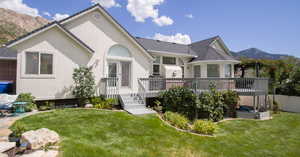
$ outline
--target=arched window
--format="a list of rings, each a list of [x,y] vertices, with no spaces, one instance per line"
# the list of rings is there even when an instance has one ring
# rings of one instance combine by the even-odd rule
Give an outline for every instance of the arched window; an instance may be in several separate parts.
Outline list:
[[[121,45],[115,45],[113,46],[109,49],[108,56],[115,57],[131,57],[131,55],[128,49],[125,47]]]

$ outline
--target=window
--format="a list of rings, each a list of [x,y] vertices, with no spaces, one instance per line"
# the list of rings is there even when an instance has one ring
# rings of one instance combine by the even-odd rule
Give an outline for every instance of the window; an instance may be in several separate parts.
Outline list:
[[[224,66],[225,70],[224,68],[225,73],[225,77],[228,77],[226,78],[231,77],[232,77],[232,65],[230,64],[225,64]]]
[[[218,64],[208,64],[207,67],[207,77],[220,77],[220,69]]]
[[[53,55],[51,54],[41,54],[41,58],[40,61],[41,59],[40,70],[40,74],[53,74]]]
[[[153,65],[153,75],[160,75],[160,65]]]
[[[51,54],[35,52],[26,52],[26,58],[25,56],[26,61],[25,70],[25,74],[34,75],[38,75],[40,74],[45,75],[49,75],[53,74],[53,55]]]
[[[122,57],[131,57],[131,55],[129,51],[126,47],[119,45],[115,45],[113,46],[109,49],[108,56],[112,56],[115,57],[113,56]]]
[[[161,57],[159,56],[153,56],[154,59],[153,64],[153,70],[152,68],[153,75],[160,75],[160,69]]]
[[[201,76],[201,66],[200,65],[196,65],[195,67],[194,65],[194,78],[200,78]]]
[[[176,65],[176,57],[163,57],[163,64]]]
[[[153,64],[160,64],[160,58],[162,57],[158,56],[153,56],[154,59]]]
[[[37,52],[27,52],[26,55],[26,74],[39,74],[39,53]]]

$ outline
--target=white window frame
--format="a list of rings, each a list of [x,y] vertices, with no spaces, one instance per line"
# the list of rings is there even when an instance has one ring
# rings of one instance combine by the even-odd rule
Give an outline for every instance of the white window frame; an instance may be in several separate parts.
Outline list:
[[[162,56],[162,60],[161,59],[162,64],[167,65],[177,65],[177,57],[169,56]],[[164,60],[164,58],[171,58],[175,59],[175,64],[166,64],[163,62]]]
[[[158,57],[159,59],[159,63],[155,63],[155,61],[153,61],[152,68],[152,75],[158,76],[162,75],[160,73],[161,73],[161,69],[162,57],[160,56],[153,56],[153,58],[154,58]],[[159,67],[159,73],[155,73],[154,72],[154,65],[158,65]]]
[[[196,78],[202,78],[202,68],[201,70],[202,66],[200,65],[194,65],[193,68],[193,77]],[[200,67],[200,72],[199,70],[200,74],[199,72],[200,76],[201,77],[196,77],[195,74],[196,76],[195,71],[195,67],[198,66]]]
[[[54,79],[55,77],[55,56],[53,52],[45,51],[36,51],[32,50],[34,51],[25,51],[22,55],[22,64],[21,64],[22,66],[21,71],[22,69],[21,75],[22,73],[21,78],[29,78],[27,79],[33,78],[37,78]],[[38,74],[26,74],[26,62],[27,64],[26,55],[28,53],[38,53],[39,55],[39,61],[38,70]],[[52,55],[52,74],[40,74],[41,58],[41,54],[45,54]]]
[[[221,68],[220,70],[221,66],[220,64],[215,64],[211,63],[213,64],[207,64],[206,70],[207,69],[206,71],[207,75],[206,73],[207,77],[208,78],[220,78],[221,76]],[[219,74],[218,75],[220,76],[216,77],[212,77],[208,75],[209,71],[208,69],[209,65],[217,65],[218,67],[218,72]]]
[[[224,64],[224,77],[227,78],[231,78],[232,76],[232,68],[233,68],[232,64]],[[230,68],[230,72],[229,70],[230,73],[230,76],[227,76],[226,71],[227,66],[231,67]]]

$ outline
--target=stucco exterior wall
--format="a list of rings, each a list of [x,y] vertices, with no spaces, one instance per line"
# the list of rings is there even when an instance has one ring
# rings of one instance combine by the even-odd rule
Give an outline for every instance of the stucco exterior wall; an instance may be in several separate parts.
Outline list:
[[[89,52],[82,48],[66,35],[62,31],[56,27],[55,27],[19,44],[14,47],[18,50],[17,61],[18,61],[17,68],[17,94],[24,93],[31,93],[38,99],[57,99],[72,98],[71,91],[71,87],[73,84],[72,74],[74,69],[81,65],[83,66],[88,64],[91,56]],[[53,70],[54,74],[50,76],[29,76],[25,75],[25,51],[32,51],[45,52],[53,54]]]
[[[95,65],[93,71],[95,75],[96,83],[99,87],[101,79],[107,75],[107,54],[110,48],[115,45],[119,44],[129,49],[130,53],[132,54],[131,63],[131,69],[132,73],[131,80],[131,88],[124,89],[120,89],[120,93],[126,93],[130,92],[135,93],[138,91],[138,78],[143,78],[149,76],[152,65],[152,60],[148,57],[141,50],[137,45],[133,42],[123,33],[107,19],[103,14],[96,10],[80,17],[76,19],[64,24],[64,26],[79,38],[93,49],[95,53],[87,65]]]

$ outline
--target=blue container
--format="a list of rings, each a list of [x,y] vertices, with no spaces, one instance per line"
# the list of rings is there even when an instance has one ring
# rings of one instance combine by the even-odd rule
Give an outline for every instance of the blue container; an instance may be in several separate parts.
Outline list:
[[[8,93],[10,89],[11,88],[13,83],[8,81],[4,82],[0,82],[0,94],[4,93]]]

